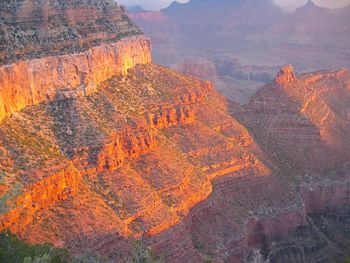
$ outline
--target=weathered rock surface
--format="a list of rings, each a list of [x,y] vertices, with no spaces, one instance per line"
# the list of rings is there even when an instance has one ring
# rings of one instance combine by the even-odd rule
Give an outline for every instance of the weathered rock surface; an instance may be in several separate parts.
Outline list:
[[[77,253],[91,249],[117,260],[126,255],[116,255],[112,252],[124,247],[125,252],[131,239],[147,234],[151,245],[163,249],[169,245],[165,232],[181,227],[191,214],[190,209],[206,199],[213,192],[213,181],[220,177],[227,182],[239,177],[269,176],[269,169],[247,148],[255,146],[250,136],[243,126],[230,117],[225,100],[215,92],[209,82],[200,81],[154,65],[133,68],[127,77],[114,77],[98,86],[98,91],[88,96],[57,100],[31,107],[6,119],[1,126],[1,144],[8,154],[7,159],[16,160],[12,167],[1,166],[5,173],[5,182],[20,182],[19,191],[7,189],[6,203],[18,202],[12,209],[3,211],[2,227],[9,228],[31,242],[50,241],[57,245],[64,244]],[[51,197],[44,206],[40,196],[31,193],[35,187],[34,172],[49,169],[49,165],[60,162],[72,163],[77,171],[75,179],[71,181],[74,187],[63,181],[54,183],[63,187],[49,187],[53,191],[43,190]],[[208,257],[197,251],[193,243],[182,241],[188,248],[194,260]],[[60,220],[62,213],[66,215],[75,214],[85,206],[90,212],[68,220]],[[173,253],[179,253],[179,249],[173,248],[164,251],[169,259]],[[60,178],[69,178],[68,174],[62,167]],[[22,224],[15,215],[26,213]],[[35,196],[26,200],[25,205],[19,205],[24,196]],[[191,233],[187,229],[192,223],[186,225],[184,234],[190,237]],[[105,224],[106,215],[113,224]],[[185,254],[177,257],[178,262],[185,258]],[[67,193],[66,198],[61,198],[61,192]],[[89,236],[87,243],[84,236]]]
[[[277,75],[276,79],[275,77],[275,82],[280,85],[282,85],[282,86],[294,81],[296,79],[293,67],[291,66],[293,65],[286,65],[281,69]]]
[[[61,91],[69,90],[75,92],[80,92],[87,96],[94,90],[93,86],[97,85],[115,75],[125,75],[129,69],[138,64],[146,64],[151,62],[150,40],[142,35],[126,38],[118,42],[110,44],[103,44],[81,53],[61,55],[59,56],[48,56],[43,58],[19,61],[9,65],[0,66],[0,121],[5,117],[28,106],[37,104],[41,102],[54,100],[57,96],[60,100]]]
[[[2,183],[3,199],[7,208],[2,213],[2,227],[9,228],[30,242],[51,242],[59,246],[64,245],[77,254],[93,250],[118,262],[129,255],[133,240],[142,237],[160,255],[170,262],[201,262],[208,259],[218,262],[239,262],[251,249],[258,248],[278,262],[297,259],[300,253],[306,262],[316,262],[314,258],[321,258],[325,261],[343,257],[348,253],[330,240],[335,238],[339,244],[347,245],[346,235],[334,234],[339,232],[337,224],[345,224],[345,219],[333,220],[332,213],[341,213],[340,207],[348,206],[347,198],[349,177],[347,170],[348,150],[346,142],[342,147],[325,145],[318,118],[313,112],[311,104],[303,110],[298,102],[309,98],[317,90],[328,88],[322,94],[328,103],[339,101],[338,92],[344,98],[349,91],[345,86],[350,77],[347,71],[322,72],[304,75],[282,86],[275,82],[261,90],[247,107],[234,113],[250,128],[254,137],[230,115],[228,102],[212,88],[212,84],[151,64],[132,68],[126,77],[114,77],[100,84],[92,95],[57,100],[30,107],[6,119],[0,127],[2,153],[1,170],[5,172]],[[339,135],[337,126],[322,126],[325,133],[344,141]],[[328,218],[327,232],[319,239],[323,224],[322,218]],[[73,167],[70,173],[65,167],[53,164],[66,163]],[[344,115],[348,108],[344,104],[340,112]],[[344,125],[340,116],[336,125]],[[256,139],[262,148],[254,144]],[[58,167],[55,172],[49,167]],[[306,86],[311,94],[305,93]]]
[[[275,82],[262,88],[255,96],[245,109],[236,109],[236,113],[252,132],[256,140],[270,156],[281,170],[281,172],[295,187],[302,200],[304,217],[308,219],[294,231],[290,232],[281,239],[267,238],[264,246],[265,253],[269,255],[272,262],[330,262],[344,258],[348,253],[347,247],[349,239],[337,229],[345,223],[348,217],[349,200],[348,195],[350,178],[348,168],[350,158],[349,151],[349,144],[347,138],[350,134],[348,115],[350,109],[347,102],[350,94],[347,86],[350,76],[348,70],[325,71],[302,75],[298,79],[294,73],[291,66],[286,66],[277,76]],[[337,220],[332,220],[336,214]]]
[[[60,166],[68,166],[57,169],[59,167],[50,167],[52,169],[28,171],[32,176],[27,180],[37,180],[25,188],[24,192],[13,198],[15,198],[6,200],[7,196],[5,198],[6,202],[1,204],[2,213],[0,217],[1,224],[0,229],[8,229],[16,233],[26,228],[32,221],[36,212],[51,206],[57,202],[65,200],[78,192],[80,186],[81,178],[79,173],[72,164],[64,164]],[[6,193],[13,191],[20,191],[21,185],[19,182],[18,185],[12,185],[15,189],[7,189]]]
[[[150,42],[129,19],[121,8],[113,0],[93,1],[26,1],[1,2],[0,7],[0,66],[0,122],[7,116],[28,106],[37,104],[41,102],[75,96],[75,92],[79,94],[88,95],[93,92],[95,86],[115,75],[125,75],[129,69],[138,64],[146,64],[151,62]]]
[[[72,53],[79,53],[104,43],[114,43],[125,37],[142,34],[125,13],[113,0],[77,0],[67,1],[55,0],[45,1],[23,0],[15,0],[13,1],[1,1],[0,6],[0,65],[8,64],[20,60]]]
[[[0,67],[0,223],[0,230],[9,229],[27,241],[34,243],[50,242],[57,246],[67,247],[72,253],[79,254],[93,251],[119,263],[130,257],[133,240],[141,238],[168,262],[240,262],[253,249],[258,249],[273,262],[330,262],[348,256],[349,234],[345,227],[349,217],[350,155],[349,93],[350,73],[346,70],[318,72],[296,77],[291,66],[284,67],[274,81],[260,90],[246,107],[237,106],[226,100],[214,90],[211,83],[152,64],[148,39],[135,32],[121,9],[110,1],[25,1],[0,3],[1,16],[13,22],[1,27],[11,35],[10,29],[15,25],[21,26],[19,36],[28,35],[25,24],[33,25],[37,39],[32,41],[20,40],[25,50],[15,45],[17,57],[4,57],[7,64]],[[58,32],[77,32],[78,51],[71,50],[72,42],[66,41],[59,52],[50,44],[58,39],[46,36],[55,33],[47,27],[51,14],[58,14]],[[35,55],[30,50],[33,42],[41,52]],[[205,74],[213,72],[211,67],[203,66]],[[36,16],[39,21],[27,21]],[[88,42],[90,36],[97,41]]]

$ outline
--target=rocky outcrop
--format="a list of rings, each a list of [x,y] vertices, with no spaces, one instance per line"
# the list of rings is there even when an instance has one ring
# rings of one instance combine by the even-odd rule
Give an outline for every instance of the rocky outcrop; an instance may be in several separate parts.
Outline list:
[[[348,90],[345,85],[349,78],[347,71],[342,74],[327,72],[319,79],[306,86],[307,80],[316,74],[304,75],[282,86],[275,83],[263,87],[246,108],[238,107],[236,115],[252,131],[261,148],[254,143],[254,139],[241,123],[232,117],[228,102],[214,90],[210,83],[151,64],[133,67],[127,76],[115,76],[97,86],[89,96],[66,96],[30,107],[4,120],[0,127],[0,143],[3,155],[0,160],[1,168],[6,172],[2,188],[6,196],[13,182],[19,182],[24,190],[8,200],[23,200],[24,196],[31,196],[25,206],[19,201],[2,214],[2,224],[30,242],[49,242],[67,247],[76,254],[91,250],[117,261],[128,256],[133,238],[143,237],[145,242],[169,262],[201,262],[208,259],[217,262],[240,262],[251,249],[260,249],[267,255],[273,255],[276,261],[292,257],[293,248],[286,249],[285,242],[302,245],[301,251],[311,263],[314,256],[323,257],[320,251],[334,246],[319,240],[318,230],[309,222],[320,213],[332,215],[329,209],[347,205],[348,177],[345,155],[347,150],[334,144],[329,148],[321,134],[330,133],[340,141],[345,141],[338,131],[345,127],[342,121],[348,106],[344,104],[340,112],[329,105],[335,101],[340,104],[340,96],[346,101]],[[77,173],[70,182],[79,187],[69,184],[61,172],[42,172],[44,167],[50,167],[45,160],[71,163]],[[39,189],[48,177],[57,180],[49,197],[37,198],[30,189],[37,185]],[[331,118],[321,123],[318,115],[314,115],[314,108],[321,102],[333,111]],[[299,231],[306,231],[313,243],[300,241]],[[316,90],[322,91],[320,97],[304,107]],[[346,245],[346,238],[339,237],[336,241]],[[29,209],[33,202],[41,205]],[[333,256],[340,259],[343,252]],[[333,126],[327,124],[336,119]]]
[[[55,167],[56,171],[50,167],[50,170],[42,170],[28,171],[33,173],[31,176],[30,180],[33,180],[36,175],[35,182],[29,183],[14,197],[5,201],[2,199],[2,209],[0,217],[0,230],[8,229],[15,233],[17,233],[26,228],[26,226],[32,222],[37,211],[53,206],[57,202],[65,200],[73,196],[78,192],[81,185],[81,177],[79,173],[72,164],[63,164],[62,166],[68,165],[62,168]],[[10,196],[9,192],[17,189],[7,189],[7,197]],[[10,186],[13,188],[18,187],[15,185]]]
[[[124,127],[121,131],[111,133],[103,146],[97,145],[90,147],[75,148],[73,154],[73,161],[81,170],[83,174],[90,174],[95,172],[112,171],[121,166],[125,159],[132,158],[137,158],[142,155],[148,153],[156,148],[157,144],[156,135],[158,130],[176,126],[184,125],[193,123],[195,115],[192,107],[184,108],[178,106],[168,110],[164,110],[154,114],[146,113],[145,119],[146,117],[147,125],[141,123],[131,127]]]
[[[269,224],[276,225],[282,225],[277,216],[266,221],[261,219],[257,238],[264,237],[264,242],[257,242],[259,248],[269,255],[271,262],[315,262],[319,260],[327,262],[337,259],[341,260],[349,253],[345,248],[349,241],[337,230],[338,226],[343,224],[343,217],[348,217],[348,212],[340,213],[339,210],[346,211],[349,205],[348,188],[350,178],[348,173],[349,147],[346,139],[350,131],[346,115],[349,108],[346,103],[350,95],[346,87],[350,76],[348,71],[342,70],[316,72],[296,77],[291,66],[282,69],[274,83],[264,86],[255,96],[244,110],[236,113],[255,135],[255,139],[260,142],[265,151],[270,153],[273,161],[281,170],[286,179],[297,184],[295,191],[298,201],[302,205],[292,210],[292,215],[299,215],[303,220],[290,223],[293,227],[283,235],[279,237],[278,231],[272,235],[267,229]],[[330,220],[335,214],[340,216],[337,222]]]
[[[15,205],[14,212],[3,213],[3,225],[28,240],[35,242],[49,241],[55,244],[62,244],[77,252],[82,252],[88,247],[117,261],[126,255],[113,254],[127,239],[148,236],[147,242],[162,249],[167,246],[168,235],[164,233],[183,224],[186,216],[191,217],[191,209],[208,198],[214,191],[213,185],[218,178],[222,178],[219,188],[224,188],[235,178],[256,175],[268,175],[271,171],[253,154],[247,151],[254,144],[248,132],[236,121],[230,117],[224,98],[214,91],[211,84],[152,64],[132,68],[126,77],[114,77],[98,86],[97,91],[89,96],[81,96],[62,98],[30,107],[6,119],[1,125],[0,133],[5,134],[0,143],[11,158],[16,159],[17,178],[29,185],[27,181],[35,171],[40,171],[45,159],[72,161],[74,166],[84,178],[77,192],[71,191],[68,199],[55,198],[58,194],[50,194],[58,202],[43,204],[24,217],[27,223],[19,227],[16,215],[20,209]],[[84,215],[79,215],[79,226],[85,222],[79,231],[75,217],[68,221],[62,220],[60,214],[75,214],[84,206],[89,207],[89,216],[97,217],[94,223]],[[190,241],[189,223],[182,231],[187,238],[179,243],[189,248],[192,260],[203,258]],[[77,244],[82,234],[89,236],[92,247],[84,242]],[[168,258],[179,251],[175,248],[163,250]],[[106,215],[114,223],[110,225],[100,222],[105,217],[99,215]],[[36,124],[33,120],[34,115],[40,122],[41,131],[36,130]],[[50,145],[52,152],[42,149],[38,145]],[[87,233],[90,226],[100,233]],[[11,167],[5,169],[8,173],[6,177],[10,180]],[[44,229],[55,225],[49,232]]]
[[[111,0],[93,1],[39,1],[26,0],[22,1],[1,2],[0,7],[0,105],[0,122],[7,116],[28,106],[56,99],[69,98],[77,96],[88,95],[95,91],[95,86],[115,75],[125,75],[129,69],[138,64],[146,64],[151,62],[150,40],[142,35],[141,31],[135,26],[127,16],[124,9]]]
[[[350,243],[347,234],[339,234],[348,219],[349,193],[349,85],[350,75],[346,70],[319,72],[296,77],[291,65],[282,68],[274,82],[263,87],[246,106],[233,105],[214,90],[212,84],[151,63],[150,41],[133,30],[122,9],[111,1],[21,1],[0,4],[1,18],[11,19],[16,23],[1,25],[9,32],[15,24],[21,31],[10,56],[2,55],[6,63],[0,69],[0,160],[0,230],[9,229],[31,243],[47,242],[66,247],[75,254],[93,251],[116,262],[123,261],[130,256],[133,240],[141,238],[168,262],[240,262],[253,249],[259,249],[275,262],[317,262],[341,258],[348,253],[346,248]],[[212,67],[204,65],[201,69],[205,74],[214,74]],[[28,41],[31,31],[25,24],[35,28],[35,40]],[[69,38],[60,46],[57,42],[61,33]],[[13,37],[11,31],[4,35],[8,42]],[[51,28],[57,22],[57,31]],[[328,248],[329,256],[322,253]],[[188,71],[195,71],[190,64]]]
[[[129,69],[138,64],[146,64],[151,62],[150,42],[148,38],[141,36],[127,38],[113,44],[103,44],[82,53],[62,55],[63,56],[50,56],[39,59],[20,61],[0,67],[0,121],[5,117],[28,106],[37,104],[46,101],[54,100],[56,96],[60,97],[60,90],[71,90],[80,89],[88,95],[92,85],[97,85],[115,75],[125,75]]]
[[[104,43],[114,43],[123,38],[136,35],[141,35],[141,32],[127,16],[125,12],[115,1],[109,0],[84,0],[62,1],[57,0],[51,1],[16,0],[14,1],[1,1],[0,6],[0,65],[10,64],[19,60],[23,60],[68,54],[80,53],[86,51],[95,46],[98,46]]]
[[[275,79],[275,82],[280,85],[282,85],[282,86],[295,80],[296,79],[293,67],[292,65],[286,65],[280,70]]]

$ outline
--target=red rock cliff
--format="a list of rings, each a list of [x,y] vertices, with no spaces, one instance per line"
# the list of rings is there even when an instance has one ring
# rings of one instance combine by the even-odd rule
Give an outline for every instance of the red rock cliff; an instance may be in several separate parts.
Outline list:
[[[28,106],[37,104],[44,101],[48,101],[54,99],[58,89],[74,89],[78,87],[88,92],[90,87],[98,84],[106,80],[115,75],[125,75],[129,69],[138,64],[146,64],[151,62],[150,40],[143,36],[135,36],[126,38],[116,43],[110,44],[103,44],[81,53],[56,56],[50,56],[39,59],[20,61],[0,67],[0,123],[6,115],[7,116]]]
[[[294,71],[293,66],[289,64],[289,65],[284,66],[279,72],[276,77],[275,82],[278,84],[283,86],[284,85],[291,82],[296,79],[296,77]]]
[[[56,171],[31,171],[35,174],[43,173],[45,176],[34,182],[27,185],[21,194],[17,196],[14,200],[8,200],[7,203],[8,211],[5,213],[0,215],[0,230],[9,229],[14,232],[18,232],[32,222],[35,213],[41,209],[49,207],[53,205],[58,201],[65,200],[76,193],[78,191],[81,179],[79,172],[70,164],[64,165]]]

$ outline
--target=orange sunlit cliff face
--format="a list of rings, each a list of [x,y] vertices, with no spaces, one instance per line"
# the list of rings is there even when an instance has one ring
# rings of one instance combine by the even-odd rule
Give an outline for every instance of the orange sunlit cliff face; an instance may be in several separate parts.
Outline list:
[[[140,239],[166,262],[249,262],[252,251],[259,251],[273,262],[328,262],[346,257],[347,253],[344,249],[350,242],[347,225],[349,198],[350,122],[350,73],[344,69],[297,75],[291,65],[283,67],[272,82],[262,87],[245,106],[235,104],[219,94],[211,83],[152,63],[150,39],[142,35],[117,4],[112,1],[46,1],[36,2],[24,0],[0,5],[0,15],[3,20],[16,18],[14,24],[25,33],[24,21],[35,12],[39,12],[38,21],[31,21],[38,38],[22,40],[28,49],[4,52],[0,71],[0,230],[9,230],[30,244],[51,243],[57,247],[66,247],[73,256],[92,252],[106,257],[112,262],[125,262],[132,257],[133,243]],[[62,46],[57,48],[45,34],[49,32],[55,36],[72,31],[77,32],[68,39],[62,38]],[[97,21],[96,28],[85,28],[81,21],[92,24],[91,17],[82,15],[87,9]],[[203,63],[201,69],[212,72],[210,66]],[[190,64],[188,71],[197,70]],[[33,53],[33,45],[40,51]]]

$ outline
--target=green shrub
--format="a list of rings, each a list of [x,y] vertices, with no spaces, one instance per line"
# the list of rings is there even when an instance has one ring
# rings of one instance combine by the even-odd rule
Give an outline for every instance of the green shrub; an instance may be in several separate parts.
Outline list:
[[[14,235],[9,232],[0,232],[0,262],[5,263],[69,263],[69,256],[68,252],[64,249],[54,248],[49,244],[39,245],[30,245],[20,240]]]
[[[159,262],[155,256],[150,248],[146,246],[142,240],[138,241],[137,240],[134,244],[133,257],[132,261],[128,263],[159,263]]]
[[[90,254],[87,254],[78,258],[75,258],[73,261],[73,263],[107,263],[108,261],[109,260],[100,257],[92,253],[88,253]]]

